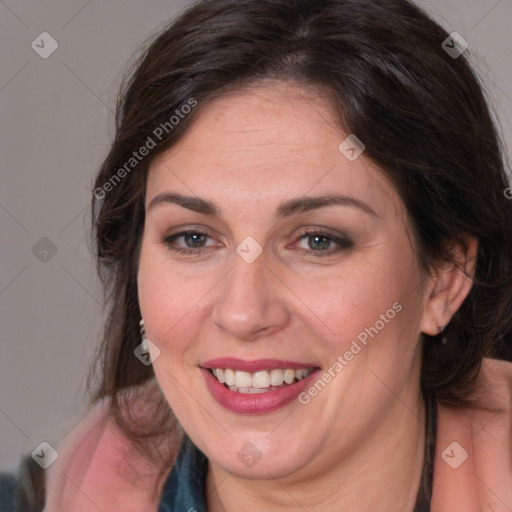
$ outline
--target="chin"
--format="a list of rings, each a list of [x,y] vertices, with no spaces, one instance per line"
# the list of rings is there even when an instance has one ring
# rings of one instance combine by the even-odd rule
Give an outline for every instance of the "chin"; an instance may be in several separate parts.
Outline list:
[[[259,440],[254,436],[247,436],[247,440],[252,437],[252,441],[239,439],[233,440],[224,446],[218,445],[218,439],[212,439],[211,451],[207,445],[204,450],[210,462],[220,467],[225,471],[244,479],[256,479],[283,478],[300,470],[307,462],[306,454],[297,448],[300,443],[290,442],[289,437],[274,443],[268,440],[268,434],[264,432]]]

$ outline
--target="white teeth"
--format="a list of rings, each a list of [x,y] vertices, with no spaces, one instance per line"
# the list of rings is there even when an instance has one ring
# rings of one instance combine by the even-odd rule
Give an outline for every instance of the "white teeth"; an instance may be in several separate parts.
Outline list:
[[[252,377],[251,373],[240,371],[236,371],[235,374],[235,386],[238,388],[252,387]]]
[[[232,391],[236,391],[240,393],[250,394],[261,393],[268,391],[269,390],[263,389],[259,389],[251,387],[246,387],[238,388],[237,389],[235,385],[233,390],[232,388]]]
[[[297,380],[301,380],[303,378],[307,376],[311,373],[312,369],[308,368],[309,369],[304,368],[306,369],[295,370],[295,376]]]
[[[287,384],[291,384],[294,382],[295,378],[295,371],[291,369],[286,369],[284,372],[284,380]]]
[[[233,370],[229,369],[225,369],[224,371],[225,383],[229,386],[234,386],[235,384],[235,373]]]
[[[260,389],[264,388],[268,388],[270,384],[270,376],[268,372],[269,371],[264,370],[263,371],[255,372],[252,376],[252,387]]]
[[[267,392],[275,389],[281,386],[285,383],[289,385],[301,380],[311,373],[312,368],[305,368],[296,370],[290,369],[272,369],[271,371],[261,370],[253,373],[228,369],[216,368],[211,371],[219,382],[226,385],[231,391],[248,394]]]
[[[283,370],[279,369],[272,369],[270,373],[270,384],[273,386],[280,386],[283,384],[284,380]]]
[[[226,382],[224,371],[223,369],[215,369],[214,372],[215,375],[221,384]]]

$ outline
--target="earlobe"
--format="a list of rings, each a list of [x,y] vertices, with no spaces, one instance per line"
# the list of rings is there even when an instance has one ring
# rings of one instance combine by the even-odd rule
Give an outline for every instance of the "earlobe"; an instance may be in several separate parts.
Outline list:
[[[435,274],[429,279],[430,285],[425,288],[426,292],[424,312],[420,326],[421,332],[433,336],[438,335],[450,321],[452,317],[460,307],[472,288],[476,264],[478,244],[477,239],[466,237],[453,245],[450,251],[451,260],[445,262],[435,269]]]

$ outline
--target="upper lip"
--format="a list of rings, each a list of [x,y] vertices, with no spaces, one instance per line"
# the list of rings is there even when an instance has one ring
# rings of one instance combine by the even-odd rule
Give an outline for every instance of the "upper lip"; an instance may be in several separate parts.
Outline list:
[[[254,372],[263,370],[280,369],[292,369],[317,368],[318,366],[314,364],[288,361],[275,359],[260,359],[246,360],[230,357],[221,357],[205,361],[201,366],[209,369],[222,368],[226,368],[239,371]]]

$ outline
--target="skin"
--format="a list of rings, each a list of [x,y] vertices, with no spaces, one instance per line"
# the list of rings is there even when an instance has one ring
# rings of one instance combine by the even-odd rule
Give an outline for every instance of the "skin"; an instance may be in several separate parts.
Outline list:
[[[351,163],[337,148],[344,138],[329,107],[315,92],[289,83],[272,83],[226,95],[203,105],[197,119],[179,143],[151,163],[146,192],[146,216],[138,274],[139,300],[148,336],[162,351],[153,366],[161,389],[186,432],[208,458],[207,499],[209,512],[248,510],[371,511],[413,510],[423,467],[425,411],[419,388],[421,333],[436,334],[448,322],[469,291],[472,281],[454,265],[441,264],[435,273],[427,274],[420,269],[403,203],[382,173],[363,155]],[[361,332],[373,325],[398,301],[403,309],[306,405],[294,400],[275,412],[246,416],[223,409],[210,395],[199,367],[210,358],[230,356],[242,359],[273,358],[301,362],[327,370]],[[366,203],[375,215],[353,206],[332,205],[282,218],[275,216],[278,205],[294,197],[339,193]],[[215,201],[221,214],[208,216],[168,202],[148,208],[153,198],[165,191]],[[264,250],[252,263],[245,262],[235,250],[248,235],[254,238]],[[304,229],[322,227],[327,234],[350,239],[353,245],[342,248],[335,243],[302,236]],[[239,460],[236,453],[250,441],[262,455],[250,469]],[[212,234],[195,242],[183,236],[166,245],[164,238],[194,227]],[[470,240],[465,246],[454,245],[454,252],[462,263],[473,260],[477,244]],[[172,246],[197,251],[190,255],[173,252]],[[315,252],[332,251],[331,255],[318,257]]]

